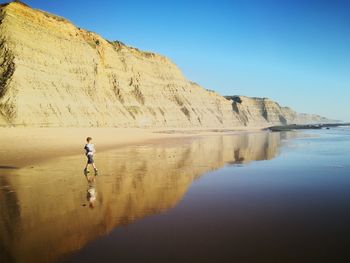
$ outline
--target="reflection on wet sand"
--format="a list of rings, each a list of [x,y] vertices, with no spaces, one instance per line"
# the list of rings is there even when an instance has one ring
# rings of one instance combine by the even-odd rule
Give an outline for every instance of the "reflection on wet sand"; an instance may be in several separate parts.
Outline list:
[[[180,143],[156,144],[126,148],[100,153],[95,157],[102,175],[84,177],[81,167],[85,160],[83,156],[66,157],[48,161],[33,168],[29,167],[16,170],[0,170],[0,259],[6,259],[1,262],[52,262],[83,247],[86,243],[108,233],[116,227],[130,223],[145,216],[163,212],[175,206],[182,198],[193,181],[205,172],[219,168],[228,163],[241,164],[256,160],[267,160],[276,157],[282,139],[295,136],[293,133],[269,133],[262,132],[237,135],[209,136]]]
[[[94,208],[95,207],[96,195],[97,193],[95,184],[96,176],[94,175],[86,175],[84,174],[88,182],[87,197],[86,196],[88,203],[89,201],[89,206],[90,208]]]

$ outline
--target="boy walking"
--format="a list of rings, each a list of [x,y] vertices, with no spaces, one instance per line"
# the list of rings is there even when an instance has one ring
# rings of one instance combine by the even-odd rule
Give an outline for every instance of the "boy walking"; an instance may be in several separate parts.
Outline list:
[[[92,138],[91,137],[87,137],[86,142],[87,140],[87,143],[84,148],[85,152],[86,150],[87,161],[86,165],[84,169],[84,173],[86,174],[89,173],[88,169],[87,169],[89,164],[91,164],[93,166],[96,176],[98,171],[95,165],[93,158],[94,152],[95,154],[95,149],[93,144],[91,142]]]

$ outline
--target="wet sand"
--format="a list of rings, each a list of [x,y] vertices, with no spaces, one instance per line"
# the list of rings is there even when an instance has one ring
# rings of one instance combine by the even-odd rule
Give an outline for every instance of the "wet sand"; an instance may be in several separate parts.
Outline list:
[[[222,167],[227,163],[239,165],[253,161],[271,159],[276,156],[282,139],[279,133],[258,132],[232,135],[185,137],[181,139],[148,142],[147,144],[129,146],[100,152],[96,156],[96,162],[100,170],[99,176],[95,177],[89,175],[90,181],[83,174],[82,169],[86,161],[82,154],[47,159],[33,166],[28,166],[18,169],[0,169],[0,257],[5,258],[5,262],[53,262],[81,249],[88,243],[111,232],[113,229],[131,224],[135,221],[151,215],[164,213],[178,204],[182,199],[192,183],[206,173]]]
[[[83,148],[87,136],[91,136],[98,152],[125,146],[138,144],[156,140],[161,140],[165,141],[169,139],[180,138],[199,135],[208,135],[230,133],[244,131],[248,131],[246,127],[223,130],[195,129],[140,129],[118,128],[23,128],[18,127],[14,128],[0,128],[0,168],[13,169],[35,164],[47,159],[62,156],[70,156],[84,153]],[[249,128],[253,132],[260,128]]]
[[[86,161],[79,144],[78,154],[44,157],[37,163],[13,169],[0,169],[0,262],[153,262],[323,262],[346,262],[350,260],[338,260],[348,255],[346,248],[350,235],[348,228],[350,217],[350,180],[348,174],[349,168],[350,130],[331,130],[309,131],[307,136],[298,132],[227,132],[223,135],[205,131],[182,137],[169,137],[165,135],[164,139],[153,139],[114,149],[103,148],[94,156],[101,173],[95,177],[92,173],[85,177],[82,170]]]

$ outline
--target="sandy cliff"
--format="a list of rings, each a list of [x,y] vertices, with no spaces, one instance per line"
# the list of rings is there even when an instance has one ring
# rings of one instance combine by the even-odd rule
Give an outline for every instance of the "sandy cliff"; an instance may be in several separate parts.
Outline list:
[[[248,106],[238,112],[232,109],[232,103],[216,93],[207,90],[185,79],[179,69],[168,59],[160,55],[141,51],[118,42],[110,42],[94,33],[78,28],[65,19],[15,2],[1,5],[0,14],[0,125],[51,126],[67,126],[71,127],[96,126],[123,127],[235,127],[245,125],[255,125],[255,120],[262,116],[253,116],[248,111],[253,111],[258,115],[262,113]],[[270,123],[270,113],[267,118],[258,125]],[[271,117],[272,123],[285,120]]]
[[[242,96],[226,96],[226,99],[230,100],[232,104],[232,109],[238,116],[240,122],[247,126],[253,125],[260,126],[264,126],[286,124],[292,124],[319,123],[332,122],[332,121],[319,115],[298,113],[294,111],[288,107],[281,107],[278,103],[267,98],[253,98]]]

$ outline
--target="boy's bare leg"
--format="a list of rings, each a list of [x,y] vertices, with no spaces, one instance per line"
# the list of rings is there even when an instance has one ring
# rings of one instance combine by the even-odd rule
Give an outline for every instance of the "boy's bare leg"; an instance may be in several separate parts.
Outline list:
[[[88,163],[86,163],[86,165],[84,169],[84,172],[85,176],[90,172],[87,170],[88,166]]]

